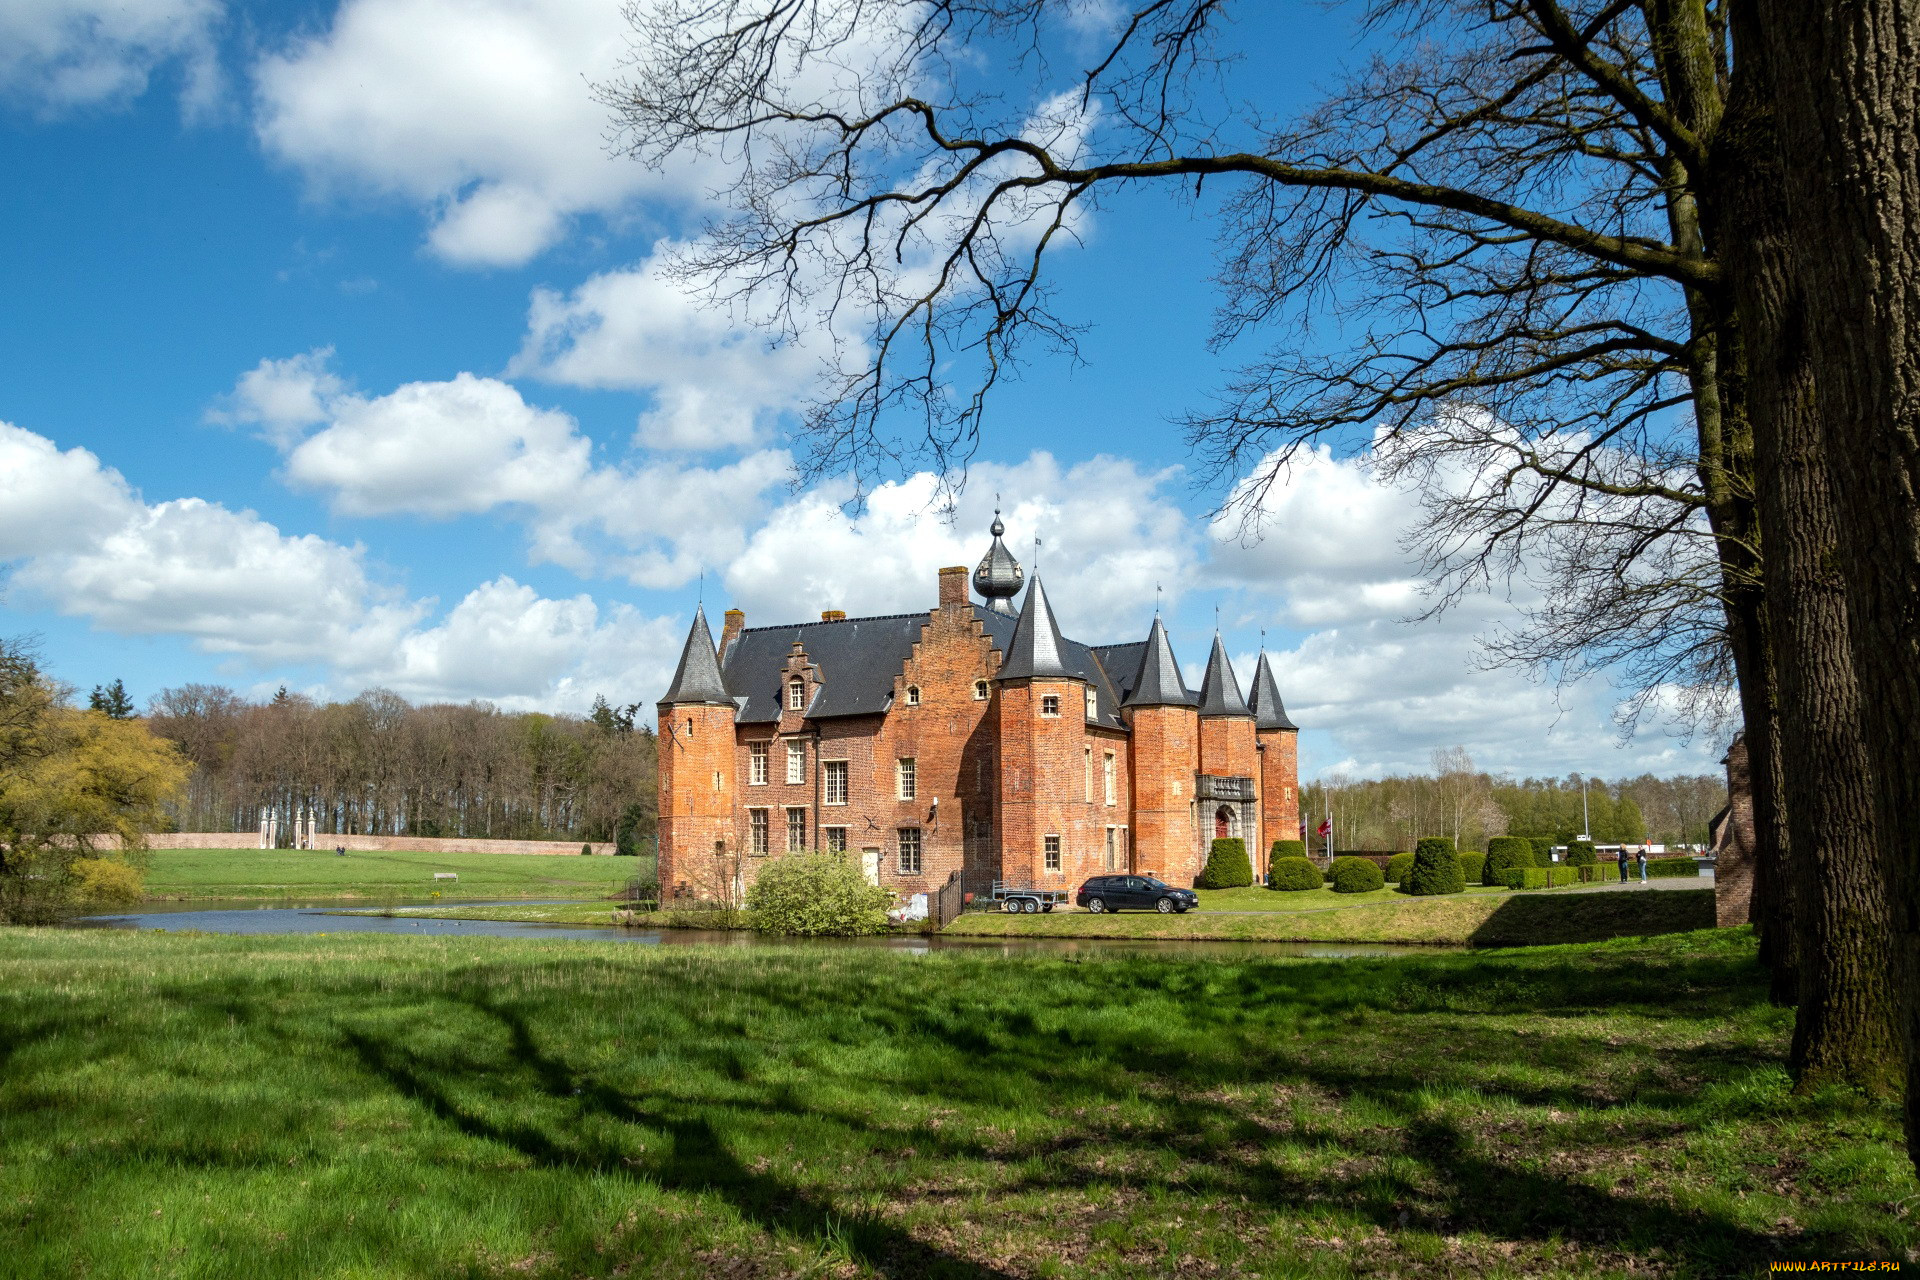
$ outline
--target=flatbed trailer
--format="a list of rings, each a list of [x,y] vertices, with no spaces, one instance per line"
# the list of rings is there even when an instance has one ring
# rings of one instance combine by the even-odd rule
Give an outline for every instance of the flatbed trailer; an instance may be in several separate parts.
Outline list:
[[[1066,891],[1045,889],[996,880],[992,883],[990,897],[1005,913],[1029,913],[1050,912],[1057,906],[1066,904],[1070,899]]]

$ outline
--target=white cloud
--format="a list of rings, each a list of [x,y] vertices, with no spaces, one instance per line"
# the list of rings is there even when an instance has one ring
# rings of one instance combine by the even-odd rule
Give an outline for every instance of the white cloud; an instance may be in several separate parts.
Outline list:
[[[212,32],[224,13],[220,0],[10,0],[0,7],[0,92],[25,102],[44,114],[58,114],[83,107],[119,105],[143,93],[155,68],[179,59],[187,72],[182,106],[191,114],[206,109],[219,92],[219,77]]]
[[[262,59],[256,67],[258,135],[266,148],[325,186],[364,189],[408,199],[435,211],[427,244],[443,260],[470,265],[512,265],[526,261],[559,238],[569,218],[581,213],[614,214],[642,194],[681,204],[706,188],[684,165],[662,174],[605,151],[606,110],[592,99],[588,82],[609,79],[625,51],[626,27],[617,4],[586,0],[345,0],[325,32]]]
[[[329,419],[336,405],[349,394],[345,382],[327,367],[334,349],[327,347],[279,360],[265,359],[239,378],[233,391],[206,414],[209,421],[226,424],[252,424],[260,427],[262,436],[284,450],[306,430]]]
[[[1143,639],[1154,608],[1156,584],[1164,586],[1169,604],[1176,601],[1198,567],[1192,525],[1162,491],[1174,472],[1144,472],[1129,460],[1099,457],[1066,469],[1047,453],[1035,453],[1019,464],[978,464],[950,522],[935,507],[937,480],[927,472],[876,489],[859,515],[847,516],[832,493],[815,490],[795,497],[775,510],[728,566],[725,584],[752,624],[805,620],[830,607],[856,614],[906,612],[933,608],[937,598],[937,569],[947,565],[975,565],[988,545],[995,493],[1003,496],[1008,545],[1031,575],[1034,535],[1042,537],[1041,574],[1063,629],[1087,643]]]
[[[120,473],[104,468],[97,457],[81,447],[61,452],[52,441],[11,424],[0,421],[0,561],[68,551],[88,546],[101,532],[119,528],[133,517],[139,505]]]
[[[726,307],[711,306],[668,278],[664,263],[680,246],[662,240],[640,267],[593,276],[568,295],[541,288],[532,295],[527,336],[509,371],[574,386],[649,391],[655,403],[638,418],[637,442],[654,449],[715,449],[747,446],[767,435],[775,416],[798,406],[815,376],[820,362],[820,337],[776,347],[770,346],[767,332]]]

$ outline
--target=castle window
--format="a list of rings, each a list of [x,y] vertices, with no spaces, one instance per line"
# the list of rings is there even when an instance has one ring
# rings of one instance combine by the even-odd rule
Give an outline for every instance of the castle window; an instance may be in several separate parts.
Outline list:
[[[795,807],[786,809],[787,831],[787,852],[792,853],[805,851],[807,844],[807,812],[804,808]]]
[[[830,826],[822,828],[825,838],[827,851],[833,853],[844,853],[848,850],[847,828],[843,826],[835,827]]]
[[[989,695],[989,689],[988,682],[984,680],[977,680],[973,686],[973,696],[975,700],[986,700]]]
[[[1104,752],[1103,763],[1104,791],[1105,804],[1111,806],[1117,804],[1117,777],[1115,752]]]
[[[914,800],[917,795],[917,769],[915,757],[898,758],[896,770],[897,786],[897,797],[901,800]]]
[[[694,722],[692,717],[688,717],[686,723],[687,733],[690,740],[694,735]]]
[[[1086,704],[1086,718],[1091,719],[1098,719],[1098,700],[1096,691],[1090,688],[1086,692],[1085,700]]]
[[[789,710],[796,711],[805,710],[805,684],[802,679],[796,678],[789,681],[787,688],[787,706]]]
[[[919,828],[902,828],[897,830],[898,846],[898,870],[901,875],[920,875],[922,862],[922,834]]]
[[[789,785],[805,782],[805,744],[791,743],[787,746],[786,769],[786,781]]]
[[[906,690],[906,704],[910,706],[915,706],[920,705],[921,697],[921,693],[918,685],[909,685]]]
[[[848,762],[844,760],[824,762],[824,803],[831,805],[844,805],[848,803]]]
[[[763,742],[749,743],[749,781],[751,785],[765,785],[768,781],[768,745]]]
[[[1105,870],[1114,871],[1118,866],[1118,835],[1117,828],[1108,825],[1105,830]]]
[[[1060,713],[1060,698],[1056,695],[1042,695],[1040,715],[1047,717],[1058,717]]]
[[[1062,860],[1061,839],[1060,835],[1045,835],[1043,841],[1044,870],[1055,872],[1061,870]]]
[[[1093,795],[1093,775],[1092,752],[1091,747],[1083,749],[1083,800],[1091,803]]]
[[[749,846],[751,853],[757,856],[766,856],[769,851],[768,811],[762,808],[748,809],[750,836]]]

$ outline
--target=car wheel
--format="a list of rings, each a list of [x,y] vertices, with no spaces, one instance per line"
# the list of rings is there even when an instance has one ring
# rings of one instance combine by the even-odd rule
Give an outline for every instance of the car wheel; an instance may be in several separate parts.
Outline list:
[[[1087,904],[1088,910],[1095,914],[1105,913],[1106,906],[1102,898],[1094,897],[1089,900]]]
[[[1175,906],[1171,898],[1165,897],[1160,897],[1156,903],[1156,910],[1163,914],[1170,913],[1175,910]]]

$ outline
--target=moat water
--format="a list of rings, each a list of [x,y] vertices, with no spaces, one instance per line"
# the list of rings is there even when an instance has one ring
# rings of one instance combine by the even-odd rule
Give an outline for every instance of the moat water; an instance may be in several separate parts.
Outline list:
[[[874,949],[912,954],[956,950],[1018,954],[1095,955],[1162,954],[1196,958],[1248,958],[1343,959],[1428,954],[1448,948],[1364,944],[977,937],[902,935],[855,939],[773,939],[743,931],[669,929],[658,930],[486,920],[423,918],[406,914],[386,915],[342,914],[346,912],[408,907],[501,906],[499,899],[462,905],[441,900],[383,903],[369,907],[351,903],[275,901],[268,903],[217,900],[142,905],[139,910],[84,918],[76,923],[89,927],[245,934],[368,934],[573,940],[661,946],[702,945],[735,947],[794,946]]]

